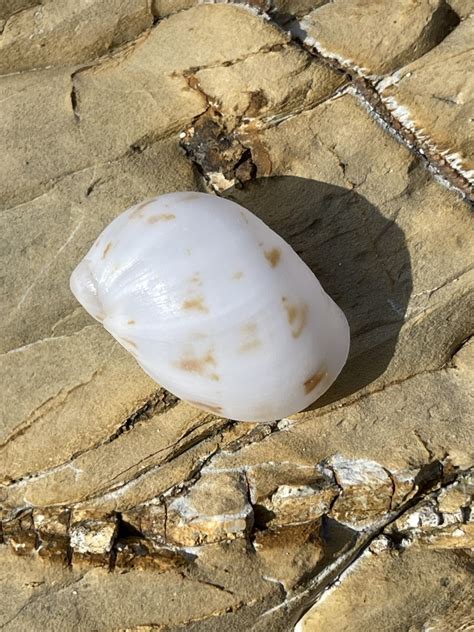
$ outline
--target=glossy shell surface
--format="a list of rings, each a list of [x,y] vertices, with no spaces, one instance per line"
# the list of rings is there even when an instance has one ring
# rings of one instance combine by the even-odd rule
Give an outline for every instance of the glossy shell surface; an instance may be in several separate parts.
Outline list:
[[[325,292],[313,273],[287,243],[251,212],[231,201],[207,194],[184,192],[167,194],[135,206],[121,214],[103,231],[71,276],[71,289],[78,300],[136,359],[143,369],[163,387],[198,407],[228,418],[247,421],[266,421],[283,418],[307,407],[327,390],[345,364],[349,348],[349,328],[343,312]]]

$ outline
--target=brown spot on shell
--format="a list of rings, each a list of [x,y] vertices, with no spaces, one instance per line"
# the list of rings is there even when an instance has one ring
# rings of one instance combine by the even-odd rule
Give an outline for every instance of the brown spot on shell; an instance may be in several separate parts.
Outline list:
[[[299,305],[291,304],[286,297],[282,297],[282,301],[287,314],[287,318],[292,330],[292,336],[297,339],[301,334],[305,327],[307,322],[308,306],[305,304]]]
[[[241,271],[238,271],[234,273],[232,277],[233,279],[237,280],[241,279],[244,275],[245,274]]]
[[[183,370],[188,372],[197,373],[200,375],[204,375],[206,370],[208,366],[216,366],[216,361],[210,350],[206,354],[201,357],[187,357],[180,360],[178,364],[178,367]],[[211,379],[215,379],[213,376],[217,374],[211,374]]]
[[[219,381],[220,379],[219,375],[215,373],[212,373],[211,375],[211,379],[214,381]]]
[[[108,242],[104,249],[102,256],[102,259],[104,259],[107,255],[112,247],[112,242]]]
[[[244,353],[260,347],[262,342],[258,339],[252,339],[254,340],[249,340],[249,341],[242,344],[239,348],[239,352]]]
[[[127,321],[127,324],[129,325],[133,325],[137,322],[135,320],[131,319]]]
[[[190,201],[199,199],[199,195],[195,192],[190,192],[185,194],[178,200],[181,201]]]
[[[177,218],[176,217],[175,215],[171,213],[162,213],[158,215],[153,215],[148,218],[147,221],[148,223],[153,224],[162,221],[171,221]]]
[[[194,284],[202,286],[202,281],[199,273],[197,272],[191,277],[190,277],[189,281]]]
[[[280,260],[281,256],[281,252],[278,248],[274,248],[272,249],[264,252],[266,258],[269,262],[271,266],[272,267],[276,267],[278,264]]]
[[[187,310],[194,310],[203,312],[208,313],[208,309],[204,302],[204,299],[201,297],[197,297],[193,298],[187,299],[182,303],[182,309]]]
[[[188,403],[199,408],[203,409],[218,415],[222,413],[223,411],[222,407],[221,407],[217,405],[211,405],[211,404],[194,401],[189,401]]]
[[[327,372],[325,368],[320,368],[311,376],[304,382],[305,393],[308,394],[315,389],[322,380],[327,376]]]
[[[245,353],[261,346],[261,341],[256,337],[257,329],[257,324],[253,322],[249,322],[243,325],[242,325],[240,329],[244,336],[244,338],[240,345],[239,350],[240,353]]]
[[[256,332],[257,328],[257,324],[255,323],[249,322],[241,327],[242,332],[246,334],[253,334]]]

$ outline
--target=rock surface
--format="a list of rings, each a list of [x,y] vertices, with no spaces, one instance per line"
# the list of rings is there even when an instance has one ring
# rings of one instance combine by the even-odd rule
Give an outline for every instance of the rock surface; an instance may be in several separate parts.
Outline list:
[[[2,159],[1,264],[2,271],[0,375],[3,388],[0,431],[0,624],[6,632],[185,630],[189,632],[318,630],[460,630],[469,625],[468,549],[473,547],[472,494],[473,271],[472,222],[466,202],[472,159],[472,97],[467,77],[471,21],[469,1],[384,2],[281,0],[241,3],[68,1],[63,3],[10,0],[0,7]],[[209,191],[238,201],[258,215],[292,245],[347,314],[352,334],[351,358],[337,382],[311,410],[268,424],[239,423],[196,410],[153,383],[123,349],[77,305],[67,286],[70,273],[104,226],[126,208],[143,199],[177,189]],[[301,23],[319,44],[302,43]]]

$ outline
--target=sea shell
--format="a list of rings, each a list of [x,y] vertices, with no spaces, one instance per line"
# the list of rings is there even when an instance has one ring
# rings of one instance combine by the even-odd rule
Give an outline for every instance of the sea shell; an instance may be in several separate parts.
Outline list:
[[[135,206],[120,215],[103,231],[71,276],[71,288],[78,301],[132,354],[143,369],[162,386],[195,406],[228,418],[247,421],[268,421],[282,418],[306,408],[326,391],[340,372],[347,358],[349,347],[349,328],[343,312],[325,292],[313,273],[285,241],[248,210],[233,202],[213,195],[191,192],[181,192],[163,195]]]

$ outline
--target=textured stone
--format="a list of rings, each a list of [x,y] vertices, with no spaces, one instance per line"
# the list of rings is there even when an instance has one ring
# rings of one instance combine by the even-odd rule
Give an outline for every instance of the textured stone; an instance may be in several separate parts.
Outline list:
[[[252,600],[255,605],[263,602],[270,609],[281,596],[281,587],[261,578],[255,564],[244,564],[248,560],[244,550],[227,547],[200,557],[198,566],[190,574],[171,569],[164,573],[140,568],[124,573],[109,573],[107,569],[88,568],[64,569],[55,566],[56,571],[42,561],[35,559],[12,558],[6,548],[0,546],[2,596],[5,600],[0,615],[5,632],[48,630],[60,629],[64,632],[89,632],[93,629],[138,629],[151,623],[171,627],[207,619],[215,623],[215,614],[231,613]],[[234,568],[235,572],[229,573],[228,568]],[[258,608],[253,617],[258,617]]]
[[[262,501],[259,506],[268,512],[265,522],[266,526],[301,524],[307,522],[313,521],[328,513],[331,506],[339,491],[337,486],[323,479],[312,484],[304,485],[285,484],[278,487],[271,497]]]
[[[347,501],[351,509],[358,507],[357,514],[351,518],[363,520],[366,515],[365,499],[370,497],[372,486],[379,487],[380,498],[371,498],[383,516],[390,505],[392,484],[386,470],[397,480],[405,481],[406,488],[413,488],[406,473],[408,463],[418,471],[427,464],[448,459],[457,467],[469,467],[473,459],[472,446],[469,438],[472,415],[471,397],[468,386],[472,378],[472,368],[468,366],[456,366],[456,359],[450,368],[423,374],[407,379],[402,384],[394,384],[345,406],[314,410],[299,414],[288,430],[272,434],[261,442],[246,446],[234,454],[230,453],[215,456],[212,461],[212,468],[218,469],[241,468],[246,470],[251,481],[251,469],[269,461],[291,463],[296,467],[310,468],[322,463],[331,455],[340,455],[335,461],[336,481],[338,464],[347,466],[346,477],[342,475],[340,484],[348,489],[335,503],[335,509],[341,501],[341,511]],[[472,343],[467,350],[472,359],[474,348]],[[400,494],[399,503],[405,494]],[[375,520],[375,511],[370,518]]]
[[[472,113],[474,105],[474,78],[469,70],[474,61],[472,42],[474,35],[474,15],[465,20],[438,46],[424,56],[403,68],[396,73],[382,81],[378,89],[385,104],[396,118],[415,134],[421,142],[433,148],[440,156],[474,183],[474,124],[472,120]]]
[[[157,390],[156,384],[146,376],[131,356],[112,340],[100,326],[90,326],[65,339],[59,337],[38,342],[3,356],[2,371],[2,382],[4,386],[3,415],[4,420],[1,454],[1,480],[14,479],[64,463],[76,453],[85,451],[105,440]],[[71,466],[72,481],[79,474]],[[107,388],[111,395],[105,405]]]
[[[77,405],[70,401],[69,407],[56,417],[64,421],[67,411],[72,410],[84,426],[68,433],[68,441],[53,457],[50,452],[54,436],[44,439],[41,448],[31,452],[30,462],[23,458],[23,468],[27,467],[34,458],[36,464],[43,462],[51,466],[39,477],[27,478],[12,485],[8,489],[3,502],[5,508],[11,508],[26,503],[42,507],[56,502],[71,503],[109,491],[113,494],[116,489],[118,495],[125,484],[163,463],[220,427],[223,422],[203,412],[184,403],[149,419],[145,417],[136,421],[131,437],[121,429],[119,421],[114,425],[111,410],[104,409],[100,418],[96,415],[80,416]],[[16,441],[10,441],[5,448],[6,462],[4,466],[12,471],[14,455],[22,451],[25,444],[35,441],[35,433],[25,433]],[[40,423],[51,425],[57,420],[46,417],[36,423],[36,432]],[[78,455],[73,456],[82,435],[82,449]],[[96,442],[87,448],[86,435]],[[115,408],[120,403],[115,396],[114,402]],[[122,387],[123,396],[128,397]],[[23,436],[25,441],[18,443]],[[118,414],[118,420],[124,418]],[[114,391],[118,388],[115,382]]]
[[[365,100],[370,89],[377,109],[375,89],[391,91],[409,84],[405,69],[415,66],[420,98],[438,85],[459,86],[462,75],[455,60],[466,58],[469,1],[369,3],[355,20],[355,1],[327,3],[319,0],[255,0],[247,6],[177,2],[49,2],[34,8],[28,0],[9,0],[0,7],[4,64],[55,65],[1,77],[2,126],[1,307],[2,394],[0,516],[0,624],[8,632],[117,630],[187,632],[287,632],[316,598],[320,630],[457,630],[469,624],[462,603],[469,603],[465,550],[472,545],[472,421],[472,317],[472,221],[461,198],[438,183],[409,149],[400,144],[372,116]],[[163,391],[76,305],[68,287],[69,274],[103,227],[129,205],[167,191],[213,189],[246,205],[291,243],[346,312],[352,329],[351,359],[334,387],[312,410],[266,425],[242,424],[204,414]],[[337,35],[328,50],[331,63],[291,42],[270,20],[286,25],[311,10],[313,15],[332,15],[325,32]],[[382,74],[409,63],[379,84],[338,72],[338,53],[355,49]],[[457,93],[452,116],[426,117],[430,134],[468,117],[468,82]],[[28,30],[34,10],[40,10],[44,33]],[[468,153],[470,144],[455,131],[451,138]],[[387,125],[401,133],[404,125],[386,115]],[[450,7],[464,20],[449,34],[457,19]]]
[[[190,493],[168,503],[166,527],[166,536],[174,543],[191,546],[222,541],[245,535],[251,528],[253,524],[253,509],[248,500],[246,483],[242,476],[228,473],[204,474],[192,488]]]
[[[12,15],[4,26],[0,44],[0,74],[22,71],[27,69],[89,61],[117,46],[137,37],[143,31],[152,25],[152,16],[145,2],[138,0],[124,2],[120,0],[95,0],[91,2],[84,0],[63,0],[59,3],[52,0],[46,0]]]
[[[368,630],[387,632],[428,629],[438,632],[455,632],[461,629],[467,629],[471,620],[470,604],[474,595],[470,579],[469,558],[465,553],[430,551],[411,548],[401,554],[388,549],[377,555],[367,553],[342,580],[340,584],[329,591],[321,601],[314,606],[296,628],[297,632],[328,632],[335,629],[345,632],[360,632]]]
[[[228,124],[243,117],[247,119],[266,117],[274,118],[299,108],[306,108],[326,98],[345,82],[343,76],[324,63],[314,60],[295,46],[291,46],[279,51],[262,52],[229,66],[201,70],[194,75],[200,88],[212,103],[218,103],[219,110],[226,118]],[[263,65],[266,71],[263,76],[259,71]],[[245,91],[241,90],[244,84]]]
[[[257,533],[253,543],[258,557],[262,563],[262,570],[266,577],[282,582],[288,591],[292,588],[307,575],[315,572],[315,569],[324,557],[324,547],[322,538],[320,534],[321,524],[317,522],[308,523],[305,527],[297,526],[290,526],[275,530],[265,530]]]
[[[459,18],[444,0],[424,0],[416,2],[409,0],[400,0],[395,3],[389,0],[368,3],[364,0],[336,0],[316,9],[303,18],[300,24],[300,36],[308,46],[313,46],[324,56],[337,60],[341,65],[366,75],[381,75],[394,70],[418,58],[435,46],[457,25]],[[358,26],[350,30],[350,38],[346,35],[350,24]]]
[[[197,0],[152,0],[151,6],[154,17],[155,16],[158,18],[166,17],[176,12],[193,7],[197,4]]]
[[[7,76],[0,79],[0,90],[4,96],[1,129],[8,158],[0,162],[2,205],[17,204],[44,193],[60,176],[118,158],[132,149],[139,151],[161,136],[168,136],[190,122],[193,117],[205,111],[207,104],[202,94],[190,87],[185,77],[186,71],[206,66],[223,64],[273,46],[288,43],[288,35],[241,7],[224,5],[215,6],[203,5],[177,14],[157,24],[148,37],[86,68],[73,67]],[[44,106],[38,111],[38,100]],[[43,151],[46,144],[50,151]],[[61,138],[59,144],[53,138]]]
[[[85,562],[89,563],[92,562],[102,566],[107,565],[110,553],[118,528],[116,516],[95,518],[88,518],[80,515],[80,512],[73,512],[69,531],[70,535],[70,544],[73,554],[72,560],[75,565]]]
[[[330,460],[330,464],[334,470],[336,480],[342,491],[331,509],[331,514],[336,520],[353,528],[364,528],[375,522],[388,513],[391,508],[393,491],[393,482],[386,470],[377,463],[369,460],[346,460],[338,455]]]
[[[449,4],[461,19],[467,18],[470,14],[474,13],[474,0],[449,0]]]

